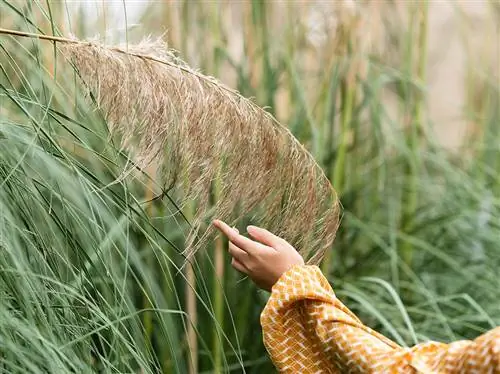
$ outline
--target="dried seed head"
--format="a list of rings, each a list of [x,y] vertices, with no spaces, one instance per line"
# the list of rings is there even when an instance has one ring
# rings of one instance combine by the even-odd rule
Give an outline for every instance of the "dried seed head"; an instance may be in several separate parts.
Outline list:
[[[254,223],[262,225],[290,242],[312,263],[318,263],[332,243],[338,226],[339,206],[335,191],[319,166],[288,130],[257,105],[213,79],[193,70],[180,60],[160,41],[146,40],[135,46],[130,46],[125,50],[106,47],[94,42],[62,45],[62,52],[71,58],[84,82],[95,97],[108,122],[111,132],[120,136],[123,146],[133,153],[135,163],[142,168],[153,162],[161,166],[160,175],[165,186],[175,185],[183,191],[183,200],[196,200],[196,211],[188,239],[187,254],[191,255],[205,243],[213,229],[209,228],[204,234],[199,235],[205,221],[215,217],[234,223],[242,216],[250,215]],[[209,199],[217,183],[217,200],[212,207]]]

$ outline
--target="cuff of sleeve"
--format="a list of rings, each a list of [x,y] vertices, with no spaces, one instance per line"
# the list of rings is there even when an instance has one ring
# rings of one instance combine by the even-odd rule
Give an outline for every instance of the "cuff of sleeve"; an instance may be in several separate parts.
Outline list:
[[[331,302],[335,300],[335,296],[330,285],[317,266],[311,265],[295,265],[283,274],[272,288],[271,299],[277,300],[279,304],[288,304],[305,299],[310,299]]]
[[[271,296],[268,301],[263,311],[264,315],[280,313],[289,308],[292,304],[303,301],[315,302],[324,303],[333,305],[338,312],[357,323],[361,323],[355,315],[337,299],[333,290],[328,281],[317,266],[313,265],[299,265],[291,268],[283,274],[272,288]]]

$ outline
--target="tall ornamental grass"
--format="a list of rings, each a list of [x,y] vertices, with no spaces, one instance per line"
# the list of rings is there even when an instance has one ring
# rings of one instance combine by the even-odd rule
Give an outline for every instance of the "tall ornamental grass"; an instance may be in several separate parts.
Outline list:
[[[499,100],[498,29],[483,21],[480,38],[472,37],[472,21],[458,2],[454,8],[467,54],[466,75],[454,77],[466,81],[467,93],[461,119],[469,129],[459,149],[444,148],[434,132],[441,125],[433,121],[428,108],[429,24],[433,10],[431,2],[337,2],[333,5],[284,2],[176,2],[151,2],[141,18],[141,27],[126,25],[125,41],[131,49],[147,34],[163,35],[164,41],[201,74],[214,76],[273,115],[313,156],[285,170],[302,170],[313,159],[330,181],[342,202],[342,221],[336,238],[321,266],[340,298],[369,325],[404,346],[429,339],[444,341],[473,337],[500,323],[500,248]],[[225,208],[242,211],[256,186],[238,170],[251,172],[259,149],[253,130],[247,133],[250,148],[242,150],[238,168],[234,165],[236,149],[210,172],[203,199],[185,198],[192,186],[189,173],[179,174],[175,190],[165,183],[165,172],[182,166],[175,161],[203,148],[182,149],[168,133],[160,148],[147,148],[158,136],[112,130],[144,115],[131,105],[123,105],[113,118],[104,102],[113,96],[92,84],[91,73],[100,74],[107,64],[82,66],[53,42],[0,35],[0,371],[12,373],[159,373],[265,373],[274,371],[261,342],[259,314],[268,296],[230,268],[222,239],[208,241],[186,261],[193,226],[206,227],[209,221],[196,215],[203,205],[210,216],[225,202],[239,201]],[[109,20],[103,16],[93,24],[83,22],[85,14],[71,11],[65,1],[0,1],[0,27],[34,33],[86,39],[102,32]],[[273,181],[274,192],[296,197],[290,207],[307,207],[291,183]],[[267,211],[250,210],[236,221],[240,231]],[[214,114],[203,131],[218,131],[233,122],[218,123]],[[307,218],[289,234],[308,232],[307,227],[319,223]],[[141,125],[162,131],[162,121],[144,117]],[[227,191],[224,172],[242,179]],[[154,157],[137,158],[140,150],[151,150]],[[186,102],[178,102],[177,113],[187,113]],[[297,218],[276,214],[283,224]],[[198,94],[191,102],[205,109]],[[299,236],[298,245],[316,237]],[[155,96],[160,83],[151,82]],[[284,173],[290,181],[301,176]],[[492,10],[490,24],[498,21]],[[306,254],[312,247],[297,248]],[[243,138],[244,129],[233,130]],[[202,156],[196,152],[196,167]]]

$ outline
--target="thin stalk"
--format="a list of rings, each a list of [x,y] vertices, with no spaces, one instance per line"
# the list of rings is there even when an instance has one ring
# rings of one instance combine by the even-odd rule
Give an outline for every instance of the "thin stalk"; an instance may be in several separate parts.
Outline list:
[[[407,139],[410,154],[406,166],[407,182],[403,197],[403,214],[401,228],[404,233],[411,233],[418,203],[418,182],[419,160],[418,151],[420,144],[420,136],[423,131],[423,127],[425,104],[425,98],[423,94],[419,92],[414,96],[410,94],[410,99],[414,101],[410,121],[410,132]],[[417,31],[418,33],[417,46],[419,54],[415,73],[417,77],[417,81],[423,82],[425,79],[427,55],[427,27],[428,5],[427,1],[417,2],[417,18],[418,26]],[[403,262],[411,268],[413,261],[413,245],[408,240],[403,240],[401,244],[400,251]],[[414,17],[412,9],[410,8],[411,13],[410,17]],[[413,68],[408,70],[413,73]],[[412,19],[411,24],[415,23]]]
[[[323,166],[325,169],[329,169],[333,168],[331,157],[332,150],[334,142],[334,124],[336,112],[337,92],[339,81],[339,64],[333,61],[333,65],[330,71],[330,81],[326,89],[326,97],[324,101],[324,111],[322,123],[323,123],[324,131],[322,132],[324,141],[323,146]]]
[[[144,335],[144,338],[149,350],[153,349],[152,341],[153,337],[153,330],[154,326],[153,319],[153,312],[145,312],[143,315]],[[151,173],[151,177],[146,185],[145,198],[147,202],[153,199],[153,179],[155,171],[151,166],[149,172]],[[153,306],[151,302],[151,293],[149,292],[147,287],[145,287],[145,291],[143,295],[143,306],[144,310],[153,310]],[[153,261],[154,257],[149,250],[149,246],[145,246],[146,252],[144,255],[145,259],[145,262],[150,269],[154,267]],[[144,209],[148,217],[151,217],[153,212],[153,204],[148,204],[148,206]]]
[[[189,58],[190,56],[189,51],[188,36],[190,35],[189,28],[191,24],[190,19],[190,13],[188,10],[188,1],[184,0],[181,4],[181,16],[182,20],[181,25],[182,30],[181,35],[181,50],[184,55]]]
[[[332,182],[340,196],[344,192],[345,176],[345,161],[351,133],[352,118],[355,100],[355,94],[356,90],[355,83],[355,70],[349,69],[348,75],[341,83],[341,122],[340,141],[337,153],[331,174],[330,174]]]
[[[188,351],[189,361],[188,370],[189,374],[198,374],[198,344],[196,331],[195,327],[197,323],[196,295],[194,289],[196,280],[193,266],[191,263],[187,263],[186,268],[186,279],[188,284],[186,287],[186,309],[190,322],[187,326],[187,341],[189,352]]]
[[[216,323],[214,324],[213,341],[214,373],[218,374],[222,373],[222,341],[220,338],[218,325],[223,332],[224,314],[224,300],[223,296],[224,288],[224,244],[222,236],[219,235],[215,241],[215,251],[214,256],[215,266],[215,270],[213,282],[214,306],[214,312]],[[215,201],[218,201],[221,195],[221,188],[218,177],[215,183]]]
[[[224,330],[224,269],[224,244],[222,236],[218,236],[215,240],[214,257],[215,267],[215,271],[213,275],[213,282],[214,312],[215,322],[213,332],[212,350],[214,362],[214,373],[219,374],[223,372],[223,341],[220,336],[219,329]],[[210,22],[213,45],[212,66],[212,73],[218,77],[221,64],[221,55],[216,47],[221,43],[222,36],[220,7],[222,6],[218,1],[217,4],[211,6]],[[220,201],[222,191],[222,187],[220,183],[220,179],[218,176],[214,183],[214,202]]]
[[[185,289],[186,311],[189,321],[187,325],[186,339],[188,350],[188,374],[198,374],[198,344],[196,328],[198,321],[197,310],[196,287],[196,277],[193,263],[196,259],[194,254],[191,259],[185,264],[186,282]],[[192,222],[193,220],[195,208],[193,203],[188,203],[185,215],[188,222]]]
[[[264,89],[264,99],[263,101],[271,113],[274,113],[275,107],[275,93],[277,86],[275,75],[271,62],[269,41],[272,39],[269,35],[268,24],[268,15],[269,7],[272,11],[272,3],[256,0],[258,1],[254,1],[256,20],[255,24],[260,32],[260,45],[262,56],[262,65],[263,81],[258,85]]]
[[[257,61],[256,47],[257,41],[255,40],[257,35],[256,31],[253,26],[253,2],[249,1],[244,3],[243,18],[243,35],[245,55],[247,59],[246,63],[248,71],[248,75],[251,88],[253,92],[258,83],[260,77],[259,76]]]
[[[349,143],[349,138],[351,134],[352,118],[355,102],[356,86],[355,78],[356,70],[349,66],[347,75],[342,81],[340,85],[341,93],[341,124],[340,141],[333,166],[333,169],[330,174],[331,181],[340,197],[341,197],[345,187],[345,167],[347,150]],[[322,266],[322,270],[327,277],[331,271],[332,251],[327,251]]]
[[[212,43],[205,43],[210,49],[213,53],[211,54],[211,64],[210,68],[211,72],[214,76],[219,76],[219,71],[221,63],[221,58],[222,56],[218,48],[223,44],[223,32],[221,22],[221,7],[224,5],[218,0],[214,3],[216,4],[210,3],[208,11],[210,17],[209,19],[210,31]],[[208,52],[207,55],[210,55]]]
[[[178,368],[177,357],[177,353],[172,349],[171,344],[161,344],[159,348],[160,352],[160,361],[162,368],[162,373],[167,374],[172,372],[174,368]],[[172,305],[178,302],[177,295],[173,296],[172,288],[173,288],[169,280],[170,268],[172,267],[169,260],[164,260],[162,266],[164,270],[161,279],[161,285],[167,305]],[[167,258],[172,258],[176,255],[169,245],[164,248]],[[159,208],[158,206],[160,216],[165,215],[165,206],[162,204]]]

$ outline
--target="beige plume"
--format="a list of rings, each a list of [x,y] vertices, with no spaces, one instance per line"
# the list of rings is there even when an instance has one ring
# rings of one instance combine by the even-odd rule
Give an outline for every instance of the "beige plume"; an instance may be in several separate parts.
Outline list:
[[[139,44],[125,49],[107,47],[94,42],[61,44],[62,53],[71,59],[88,89],[93,95],[106,118],[112,133],[120,136],[123,147],[131,152],[134,161],[141,169],[152,163],[160,166],[159,176],[164,186],[174,186],[182,192],[184,201],[196,201],[196,211],[188,241],[187,256],[191,255],[205,243],[213,229],[209,228],[200,234],[207,219],[218,218],[233,224],[242,216],[249,216],[253,223],[261,225],[292,243],[310,263],[318,263],[332,243],[339,223],[339,203],[331,184],[313,158],[288,130],[257,105],[213,79],[193,70],[178,58],[160,41],[145,40]],[[214,186],[217,182],[218,198],[213,207],[210,201]]]

